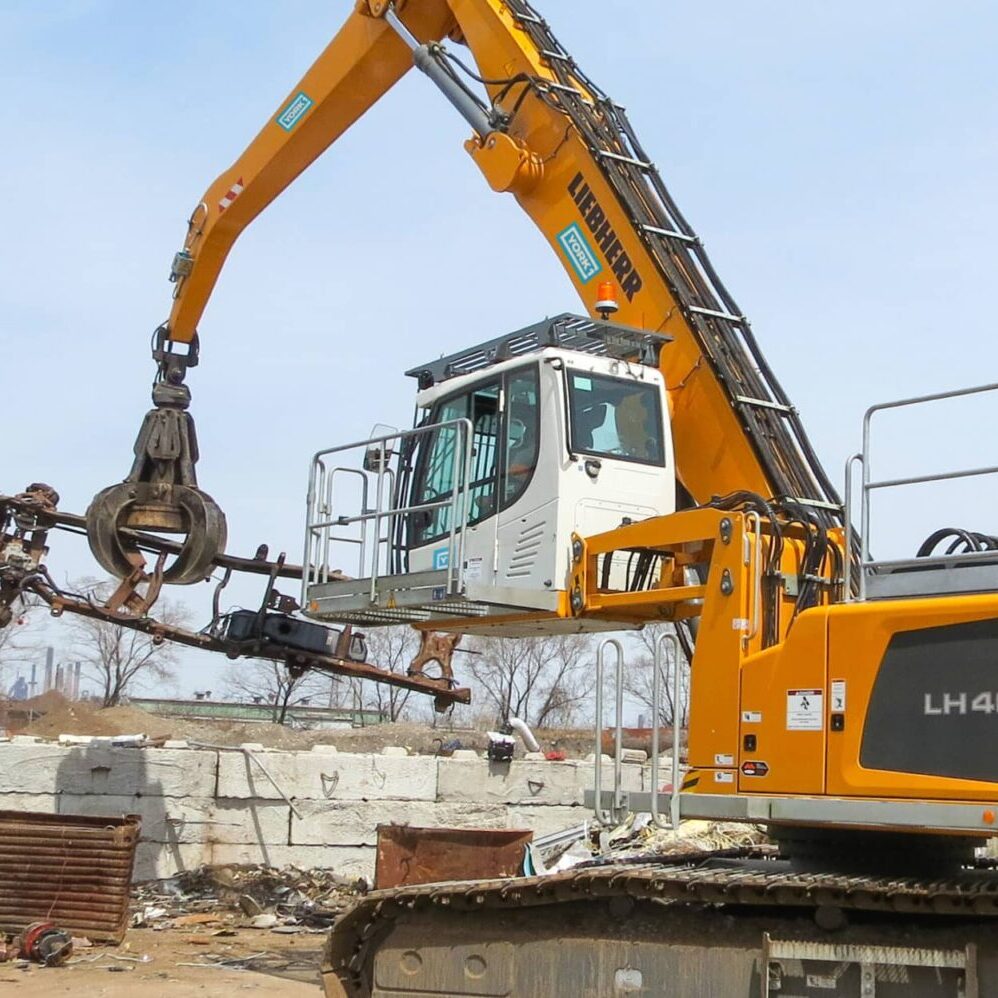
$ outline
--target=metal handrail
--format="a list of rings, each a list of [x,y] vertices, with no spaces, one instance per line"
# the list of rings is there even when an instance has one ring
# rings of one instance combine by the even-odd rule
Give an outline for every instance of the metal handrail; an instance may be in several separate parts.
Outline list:
[[[844,508],[845,510],[843,572],[843,602],[849,602],[853,601],[852,590],[852,575],[854,536],[852,509],[853,497],[853,467],[857,462],[862,463],[864,459],[862,453],[856,453],[846,460],[845,468]],[[859,586],[861,591],[863,586],[863,574],[861,570]]]
[[[447,592],[456,592],[464,557],[465,529],[469,512],[473,451],[473,425],[467,417],[431,424],[320,450],[314,454],[310,466],[303,565],[302,604],[307,604],[309,585],[328,581],[330,548],[333,542],[360,545],[360,578],[369,575],[371,601],[376,600],[382,547],[392,544],[392,524],[397,517],[440,508],[449,508]],[[395,499],[395,472],[379,460],[376,471],[364,471],[354,468],[328,466],[329,455],[364,448],[378,447],[384,453],[389,442],[398,441],[400,446],[407,441],[451,427],[457,432],[454,451],[451,458],[453,487],[449,498],[417,504],[408,503],[397,508],[390,506]],[[336,515],[333,499],[333,483],[338,473],[360,475],[362,479],[361,513],[354,516]],[[359,537],[337,536],[331,532],[337,527],[347,527],[359,524]],[[369,500],[372,477],[376,499],[373,508]],[[382,535],[382,523],[387,518],[389,525],[388,534]],[[389,494],[385,494],[385,482],[392,484]],[[391,554],[389,550],[387,563],[390,567]],[[368,530],[373,538],[369,546]]]
[[[747,649],[751,641],[759,634],[761,627],[762,585],[762,536],[761,517],[757,512],[751,511],[746,514],[746,525],[750,530],[754,525],[753,540],[750,545],[747,535],[745,538],[746,548],[744,561],[747,566],[752,561],[752,585],[750,590],[751,612],[749,619],[749,631],[742,636],[743,649]]]
[[[863,423],[862,451],[846,461],[846,551],[844,577],[845,587],[844,599],[851,600],[851,575],[850,556],[853,533],[852,526],[852,512],[853,492],[852,481],[854,464],[859,463],[862,471],[860,493],[860,520],[858,601],[866,600],[866,569],[883,563],[873,559],[870,554],[870,495],[875,490],[998,474],[998,465],[875,481],[871,477],[871,421],[878,412],[997,391],[998,382],[983,385],[907,398],[873,405],[865,411]]]
[[[595,724],[594,787],[595,792],[594,817],[600,825],[618,824],[626,817],[627,809],[624,804],[621,786],[622,782],[623,683],[624,656],[620,642],[613,638],[605,638],[598,646],[596,659]],[[606,649],[611,646],[616,652],[614,669],[615,685],[615,734],[613,804],[609,812],[601,807],[602,783],[601,777],[602,761],[603,705],[603,684]]]
[[[905,485],[920,484],[943,480],[950,480],[994,474],[998,473],[998,466],[987,466],[985,467],[926,475],[914,476],[904,478],[890,479],[868,483],[867,489],[872,491],[876,489],[896,487]]]
[[[382,511],[371,510],[356,516],[341,516],[334,519],[319,522],[312,524],[313,528],[343,526],[347,526],[353,523],[369,521],[379,516],[390,515]],[[400,515],[406,513],[422,511],[450,506],[452,500],[446,499],[413,506],[404,506],[391,509],[391,514]],[[333,472],[344,471],[351,471],[352,469],[335,468]]]
[[[651,789],[650,802],[652,822],[656,827],[676,829],[680,821],[679,779],[679,721],[680,713],[679,706],[681,693],[678,637],[675,632],[659,635],[655,643],[653,663],[654,668],[652,698],[653,728],[651,751]],[[674,668],[673,681],[673,721],[672,776],[669,823],[662,822],[659,812],[660,733],[659,714],[661,703],[661,689],[663,653],[666,644],[672,647]]]

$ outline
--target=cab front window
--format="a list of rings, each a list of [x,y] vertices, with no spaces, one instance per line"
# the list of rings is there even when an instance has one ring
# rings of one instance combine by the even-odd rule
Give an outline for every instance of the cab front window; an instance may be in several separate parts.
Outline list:
[[[659,466],[665,464],[665,453],[661,395],[657,385],[571,369],[567,372],[571,431],[571,450],[575,453]]]

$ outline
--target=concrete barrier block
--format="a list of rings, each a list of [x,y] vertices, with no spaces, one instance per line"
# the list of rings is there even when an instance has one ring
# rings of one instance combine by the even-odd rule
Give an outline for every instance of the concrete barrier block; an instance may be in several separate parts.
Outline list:
[[[670,755],[662,755],[660,758],[659,773],[659,789],[665,788],[671,785],[672,779],[672,759]],[[642,790],[651,790],[653,785],[650,762],[642,767]],[[682,778],[682,767],[680,770],[680,781]]]
[[[132,880],[138,882],[170,878],[184,871],[195,870],[209,862],[211,846],[204,844],[176,844],[168,845],[156,842],[140,841],[137,846]]]
[[[62,794],[59,799],[59,813],[117,817],[127,814],[138,814],[142,820],[140,840],[170,844],[221,843],[226,844],[264,843],[288,845],[290,809],[286,803],[249,800],[227,801],[210,798],[178,798],[111,795],[84,795]]]
[[[298,805],[302,818],[291,815],[291,845],[375,845],[377,841],[377,825],[382,824],[403,824],[418,827],[480,828],[506,828],[506,808],[501,805],[477,804],[444,804],[425,801],[369,802],[306,801]]]
[[[435,800],[437,792],[437,759],[433,757],[387,757],[379,755],[339,753],[335,755],[325,755],[308,752],[271,753],[261,760],[273,779],[267,776],[253,760],[240,753],[222,752],[219,759],[218,797],[223,798],[282,799],[278,786],[292,800]]]
[[[290,841],[291,810],[287,803],[256,800],[231,800],[221,799],[214,802],[210,812],[210,823],[207,829],[208,841],[220,844],[249,844],[262,842],[277,845],[287,845]]]
[[[195,796],[212,796],[215,790],[217,754],[211,751],[123,748],[100,745],[64,747],[54,744],[31,744],[13,742],[0,745],[0,792],[39,792],[186,797]]]
[[[638,791],[645,788],[645,783],[642,765],[634,763],[623,763],[621,771],[621,788],[626,791]],[[581,768],[581,776],[582,786],[586,789],[594,788],[594,767],[590,764],[584,764]],[[613,779],[613,764],[612,759],[609,764],[603,764],[601,777],[604,789],[612,789]]]
[[[512,804],[583,805],[584,790],[593,786],[593,766],[576,760],[558,762],[525,760],[503,763],[442,759],[439,765],[438,791],[440,801],[475,801]],[[622,767],[622,789],[638,791],[642,788],[641,766],[627,764]],[[604,770],[603,778],[606,786],[612,779],[612,767]]]
[[[593,811],[581,806],[518,806],[507,809],[507,827],[515,829],[528,829],[533,831],[535,839],[579,825],[593,818]]]
[[[570,804],[582,801],[578,765],[574,761],[560,762],[513,761],[509,763],[497,763],[481,760],[473,761],[442,759],[439,765],[438,794],[441,801],[467,801],[472,802]]]
[[[47,813],[57,813],[58,798],[55,794],[11,793],[0,793],[0,811],[17,811]]]

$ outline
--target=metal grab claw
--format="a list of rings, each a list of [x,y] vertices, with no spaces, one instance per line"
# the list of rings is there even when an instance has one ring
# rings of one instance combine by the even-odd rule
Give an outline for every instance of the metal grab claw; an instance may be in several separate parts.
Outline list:
[[[227,537],[226,518],[212,497],[198,488],[195,467],[199,455],[193,418],[187,411],[191,395],[183,381],[187,368],[197,365],[198,351],[196,337],[185,355],[174,350],[164,326],[155,333],[153,356],[159,368],[152,392],[154,408],[145,415],[134,446],[134,462],[125,482],[105,488],[95,496],[86,512],[87,537],[92,554],[105,570],[120,579],[128,579],[141,559],[135,539],[127,531],[149,531],[155,533],[182,533],[187,535],[174,561],[162,572],[162,583],[188,585],[209,577],[216,558],[224,552]]]
[[[136,543],[122,532],[123,528],[130,527],[129,514],[153,503],[178,515],[186,535],[181,551],[163,572],[163,583],[184,585],[196,583],[210,576],[216,556],[224,552],[227,535],[225,516],[215,502],[207,493],[190,486],[126,482],[103,489],[95,496],[86,512],[88,544],[95,558],[106,571],[118,578],[125,579],[134,571],[134,556],[138,550]]]

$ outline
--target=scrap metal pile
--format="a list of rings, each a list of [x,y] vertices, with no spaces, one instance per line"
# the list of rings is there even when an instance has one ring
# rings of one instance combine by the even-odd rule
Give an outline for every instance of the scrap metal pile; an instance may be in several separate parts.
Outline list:
[[[98,600],[92,594],[69,592],[56,584],[45,563],[50,532],[56,530],[85,535],[87,518],[58,510],[59,494],[47,484],[35,483],[17,495],[0,495],[0,628],[8,626],[33,599],[46,603],[53,618],[72,613],[151,634],[155,643],[168,641],[237,658],[245,657],[269,659],[284,664],[293,676],[309,670],[372,680],[430,695],[438,712],[470,700],[470,690],[454,684],[448,662],[441,662],[441,676],[426,676],[421,666],[404,675],[367,663],[364,637],[347,626],[340,631],[294,617],[298,602],[276,590],[277,579],[301,579],[302,567],[287,564],[283,553],[274,561],[267,560],[267,547],[262,545],[252,559],[217,553],[210,564],[224,573],[215,588],[212,619],[198,632],[167,624],[151,614],[169,569],[168,557],[182,555],[183,544],[157,534],[123,528],[120,535],[127,543],[122,549],[131,569],[107,600]],[[266,578],[264,596],[258,609],[221,613],[220,598],[233,573],[250,573]],[[156,557],[150,570],[145,554]]]
[[[202,926],[208,931],[216,931],[213,927],[232,924],[290,932],[311,929],[326,929],[359,896],[367,892],[367,884],[363,879],[342,877],[328,870],[303,870],[289,865],[281,869],[259,866],[205,867],[180,873],[172,878],[137,885],[133,901],[132,926],[157,928]]]

